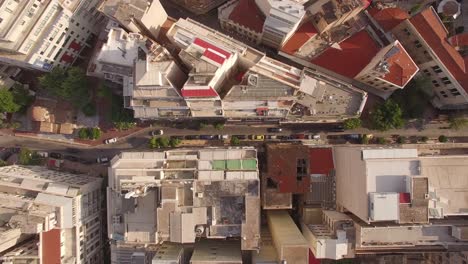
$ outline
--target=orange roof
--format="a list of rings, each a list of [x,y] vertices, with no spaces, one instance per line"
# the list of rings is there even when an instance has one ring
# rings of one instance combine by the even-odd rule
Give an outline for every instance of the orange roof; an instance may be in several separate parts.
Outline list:
[[[254,0],[240,0],[236,7],[233,10],[229,16],[229,19],[235,22],[256,32],[262,33],[263,29],[263,25],[265,20],[265,17],[256,4]]]
[[[386,60],[389,65],[389,72],[382,78],[387,81],[392,83],[398,86],[403,87],[407,84],[418,70],[417,66],[401,44],[398,41],[393,48],[398,48],[398,52],[390,55]],[[389,54],[390,52],[386,53]]]
[[[334,166],[332,150],[331,148],[310,148],[309,150],[310,164],[310,174],[323,174],[328,175],[333,168],[334,170]]]
[[[461,47],[468,46],[468,33],[462,33],[457,35],[456,35],[449,38],[448,40],[451,45],[455,47]]]
[[[297,52],[307,41],[318,33],[311,21],[308,21],[303,24],[302,24],[281,49],[284,52],[292,55],[293,54]]]
[[[60,249],[61,240],[60,233],[60,229],[54,229],[49,231],[41,233],[42,253],[42,263],[55,264],[60,264],[61,262]]]
[[[403,21],[410,18],[407,12],[399,8],[387,8],[379,10],[378,8],[372,8],[369,12],[376,21],[378,23],[379,23],[382,28],[387,32],[394,28],[395,27]]]
[[[466,71],[466,61],[452,45],[448,42],[447,37],[448,32],[444,26],[433,8],[429,7],[411,18],[410,21],[412,25],[416,28],[419,33],[426,42],[437,55],[440,60],[465,90],[468,91],[468,75]]]
[[[339,44],[339,48],[330,47],[317,57],[311,60],[312,63],[347,77],[353,78],[367,66],[372,59],[378,52],[381,48],[379,46],[366,30],[363,30],[346,39]]]

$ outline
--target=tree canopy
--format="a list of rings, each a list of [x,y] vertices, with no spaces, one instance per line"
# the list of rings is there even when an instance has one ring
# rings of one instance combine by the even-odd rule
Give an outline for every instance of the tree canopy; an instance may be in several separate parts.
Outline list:
[[[76,67],[72,67],[66,71],[56,66],[51,72],[38,78],[43,89],[47,90],[54,95],[58,97],[72,102],[74,106],[81,107],[87,103],[89,98],[89,95],[87,79],[84,71],[80,68]]]
[[[21,107],[21,106],[16,103],[15,104],[14,97],[12,93],[12,92],[6,89],[2,88],[0,88],[0,112],[5,113],[3,112],[12,113],[19,111]]]
[[[345,120],[343,123],[344,128],[347,129],[355,129],[361,127],[362,123],[361,119],[357,118],[352,118]]]
[[[390,99],[375,108],[371,115],[371,121],[374,128],[383,131],[391,129],[401,128],[404,124],[403,116],[402,115],[402,111],[400,107],[397,103]]]

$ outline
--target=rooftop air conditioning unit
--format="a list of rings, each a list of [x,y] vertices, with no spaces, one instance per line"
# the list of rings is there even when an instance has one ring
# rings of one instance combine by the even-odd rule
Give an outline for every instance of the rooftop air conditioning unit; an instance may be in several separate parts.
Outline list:
[[[248,84],[253,86],[257,86],[258,84],[258,75],[254,74],[250,74],[248,77]]]

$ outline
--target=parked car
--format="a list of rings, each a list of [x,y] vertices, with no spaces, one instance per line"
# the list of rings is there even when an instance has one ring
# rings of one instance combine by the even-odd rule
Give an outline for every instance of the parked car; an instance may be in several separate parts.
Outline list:
[[[229,135],[217,135],[217,137],[220,141],[221,140],[229,139]]]
[[[234,135],[231,137],[235,137],[239,139],[239,140],[243,140],[247,139],[247,136],[245,135]]]
[[[188,135],[184,137],[186,138],[185,139],[189,140],[193,140],[201,138],[197,135]]]
[[[319,140],[321,138],[319,134],[314,134],[312,137],[312,139]]]
[[[35,153],[41,157],[46,158],[49,156],[49,153],[44,151],[38,151]]]
[[[274,128],[268,128],[267,131],[271,133],[276,133],[284,131],[281,129],[283,128],[272,127]]]
[[[215,136],[211,135],[200,135],[200,139],[206,140],[210,140],[215,138]]]
[[[79,158],[71,155],[66,155],[65,154],[64,159],[74,162],[78,162],[79,160]]]
[[[103,142],[106,144],[109,144],[117,142],[118,139],[116,137],[114,138],[107,139]]]
[[[109,162],[109,158],[107,157],[98,157],[96,160],[97,163],[101,163],[100,164]]]
[[[305,139],[305,134],[296,134],[292,135],[292,138],[295,139]]]
[[[341,125],[334,125],[331,130],[333,132],[343,132],[345,131],[344,126],[340,124]]]
[[[151,136],[163,135],[164,133],[164,131],[162,130],[154,130],[150,132]]]
[[[356,140],[360,139],[360,134],[346,134],[348,135],[344,135],[344,138],[347,140]]]
[[[264,138],[264,135],[252,135],[251,134],[250,139],[255,140],[264,140],[265,136]]]
[[[64,151],[71,153],[76,153],[74,154],[79,153],[82,151],[80,149],[74,148],[66,148],[66,150]]]
[[[170,139],[177,139],[182,140],[185,138],[182,136],[171,136]]]
[[[62,159],[62,154],[60,153],[55,152],[51,152],[49,155],[49,157],[56,159]]]
[[[266,136],[268,140],[269,139],[273,140],[278,139],[278,136],[276,135],[268,135]]]

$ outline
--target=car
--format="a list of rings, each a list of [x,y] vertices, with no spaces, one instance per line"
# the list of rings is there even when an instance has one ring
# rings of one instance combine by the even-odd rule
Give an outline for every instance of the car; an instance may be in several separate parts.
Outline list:
[[[60,153],[55,152],[51,152],[49,155],[49,157],[56,159],[62,159],[62,154]]]
[[[305,134],[296,134],[291,136],[293,137],[291,138],[296,139],[305,139]]]
[[[331,130],[333,132],[344,132],[345,130],[343,125],[336,125],[332,127]]]
[[[273,140],[278,139],[278,136],[276,135],[268,135],[266,136],[268,140],[269,139]]]
[[[229,135],[217,135],[217,137],[220,141],[221,140],[229,139]]]
[[[200,139],[206,140],[210,140],[215,138],[215,136],[211,135],[200,135]]]
[[[188,135],[184,137],[186,138],[184,139],[191,140],[195,140],[201,138],[197,135]]]
[[[268,128],[267,131],[271,133],[276,133],[284,131],[281,129],[283,128],[272,127],[274,128]]]
[[[360,139],[361,135],[359,134],[346,134],[348,135],[344,135],[344,138],[347,140],[356,140]]]
[[[71,155],[65,155],[64,158],[65,159],[69,161],[76,162],[80,161],[79,160],[79,158]]]
[[[321,138],[319,134],[314,134],[312,137],[312,139],[319,140]]]
[[[80,149],[74,148],[66,148],[65,151],[71,153],[76,153],[74,154],[79,153],[82,151]]]
[[[117,142],[118,139],[116,137],[114,138],[107,139],[103,142],[106,144],[109,144]]]
[[[182,140],[185,138],[182,136],[170,136],[170,139],[175,139]]]
[[[101,164],[103,163],[107,163],[109,162],[109,158],[104,156],[102,157],[98,157],[96,160],[96,162]]]
[[[156,136],[165,134],[164,133],[164,131],[162,130],[154,130],[150,132],[151,136]]]
[[[250,139],[255,140],[264,140],[265,136],[264,138],[264,135],[252,135],[251,134]]]
[[[245,135],[234,135],[231,137],[235,137],[239,139],[239,140],[243,140],[247,139],[247,136]]]
[[[38,151],[35,153],[41,157],[46,158],[49,156],[49,153],[44,151]]]

